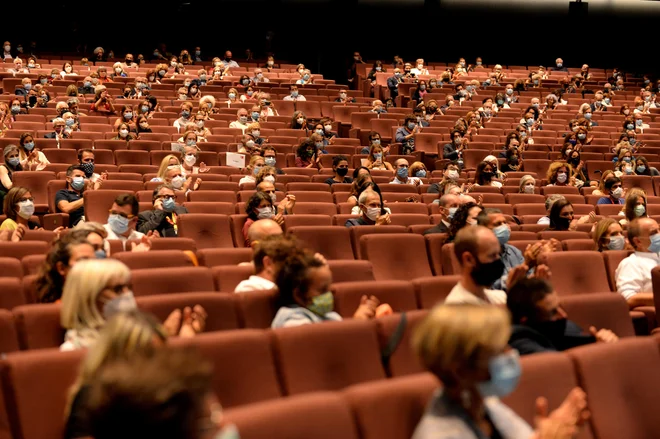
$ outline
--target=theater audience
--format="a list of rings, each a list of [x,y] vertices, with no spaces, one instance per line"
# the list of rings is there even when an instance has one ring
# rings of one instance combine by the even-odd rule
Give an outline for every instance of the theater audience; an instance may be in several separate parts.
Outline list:
[[[85,182],[85,172],[82,166],[78,165],[71,165],[66,172],[66,188],[58,191],[55,196],[56,213],[64,213],[69,215],[69,225],[73,227],[84,220],[84,207],[83,192],[86,190],[94,190],[98,188],[98,185],[94,184],[89,181]]]
[[[448,233],[451,225],[451,221],[456,213],[460,205],[460,197],[452,194],[446,194],[439,198],[439,212],[441,216],[441,221],[436,226],[432,227],[424,232],[424,235],[439,233]]]
[[[383,209],[382,196],[370,187],[361,192],[358,199],[358,205],[361,212],[359,217],[346,220],[345,226],[349,227],[365,225],[387,225],[391,223],[390,214]]]
[[[477,216],[483,211],[483,207],[477,204],[473,199],[469,201],[465,201],[461,195],[460,200],[460,204],[453,217],[450,222],[448,242],[450,242],[454,240],[459,231],[467,226],[477,226]]]
[[[597,342],[611,343],[618,341],[618,337],[611,330],[605,329],[598,330],[593,326],[589,327],[588,334],[574,322],[568,319],[568,315],[562,308],[560,304],[560,297],[548,281],[536,278],[526,278],[518,281],[510,288],[507,294],[507,306],[511,314],[512,328],[509,345],[523,355],[549,351],[561,351],[586,344]]]
[[[144,234],[157,233],[162,237],[176,237],[178,234],[178,216],[189,212],[184,206],[177,205],[176,201],[177,197],[173,186],[168,184],[164,184],[157,187],[153,192],[153,210],[139,212],[137,222],[137,231]]]
[[[13,231],[22,228],[23,230],[40,228],[40,224],[30,220],[35,210],[33,197],[29,189],[23,187],[13,186],[4,197],[3,206],[3,212],[6,218],[0,226],[0,231],[5,230]]]

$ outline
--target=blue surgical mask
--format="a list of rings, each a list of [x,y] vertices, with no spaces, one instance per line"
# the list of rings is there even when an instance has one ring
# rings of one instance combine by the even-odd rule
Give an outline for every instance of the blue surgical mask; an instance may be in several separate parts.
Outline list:
[[[377,161],[382,160],[382,153],[378,153],[374,154],[374,159]]]
[[[660,251],[660,233],[656,233],[649,238],[651,242],[648,248],[648,251],[654,253],[659,253]]]
[[[141,109],[143,113],[148,113],[149,109],[149,106],[142,106]]]
[[[613,236],[609,238],[610,240],[608,244],[608,249],[611,250],[623,250],[625,246],[625,238],[622,236]]]
[[[74,177],[71,182],[71,186],[74,190],[79,191],[81,191],[84,187],[85,183],[84,182],[84,178],[82,177]]]
[[[27,151],[31,151],[34,147],[34,142],[26,142],[23,146]]]
[[[262,167],[260,166],[255,166],[253,170],[253,175],[255,176],[260,172]]]
[[[260,115],[260,113],[258,112],[252,112],[251,115],[253,120],[258,120]]]
[[[73,126],[75,123],[75,119],[71,118],[67,119],[66,118],[65,125],[69,127]]]
[[[108,256],[107,255],[104,249],[99,249],[95,251],[95,255],[96,259],[104,259]]]
[[[636,168],[637,169],[637,173],[641,174],[645,172],[646,168],[645,166],[641,165]]]
[[[585,113],[584,116],[587,120],[590,120],[592,117],[592,113]]]
[[[407,126],[410,130],[414,129],[414,128],[416,124],[413,122],[409,122]]]
[[[173,198],[166,198],[168,199],[164,199],[162,203],[162,207],[164,211],[169,212],[173,211],[176,206],[176,204]]]
[[[628,162],[631,162],[631,157],[625,157],[624,156],[623,161],[630,163]]]
[[[528,118],[527,120],[526,118],[526,123],[528,126],[532,126],[534,122],[534,119],[532,118]]]
[[[292,91],[291,94],[292,97],[297,97],[299,95],[298,92],[299,91]]]
[[[266,157],[265,160],[265,164],[268,166],[274,167],[276,164],[276,158],[274,157]]]
[[[629,139],[630,146],[631,145],[635,145],[636,141],[636,139],[634,138],[633,138]]]
[[[15,158],[10,158],[7,160],[8,164],[15,168],[20,164],[20,159],[17,157],[13,157]]]
[[[183,118],[187,118],[186,119],[190,116],[190,112],[187,110],[183,110],[181,114]]]
[[[610,98],[604,98],[604,103],[607,105],[611,104],[610,103]]]
[[[420,170],[416,172],[415,176],[419,178],[425,178],[427,174],[425,170]]]
[[[451,207],[450,209],[449,207],[449,212],[448,217],[449,219],[453,219],[455,214],[458,209],[458,207]]]
[[[492,396],[503,397],[508,395],[515,390],[521,375],[521,369],[518,352],[514,350],[492,357],[489,361],[490,380],[478,383],[478,390],[483,398]],[[660,234],[658,242],[660,246]]]
[[[129,219],[117,214],[110,214],[108,218],[107,222],[112,231],[117,235],[122,235],[128,231]]]
[[[643,121],[642,119],[638,119],[635,121],[637,126],[641,126],[643,125]]]
[[[493,229],[493,232],[502,246],[503,245],[505,244],[509,241],[510,237],[510,231],[511,233],[509,226],[505,224],[501,224],[503,225],[498,226]]]
[[[397,176],[402,179],[407,179],[408,175],[408,168],[398,168],[397,171]]]

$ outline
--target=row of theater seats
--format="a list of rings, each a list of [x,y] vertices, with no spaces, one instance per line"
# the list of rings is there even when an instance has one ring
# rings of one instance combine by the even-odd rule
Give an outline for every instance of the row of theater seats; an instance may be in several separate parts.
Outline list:
[[[351,416],[333,427],[328,422],[335,417],[323,415],[322,425],[335,433],[322,430],[314,437],[408,437],[421,415],[422,409],[436,384],[429,376],[419,375],[423,370],[410,346],[411,333],[428,311],[422,310],[407,313],[408,322],[401,342],[389,361],[383,361],[380,353],[400,322],[399,314],[371,321],[348,321],[275,330],[246,329],[202,334],[192,339],[172,339],[172,345],[195,345],[214,365],[213,389],[228,412],[227,417],[239,423],[242,437],[264,437],[257,434],[265,425],[247,422],[247,413],[269,418],[276,412],[286,415],[287,422],[272,422],[278,426],[270,429],[271,437],[298,438],[309,437],[310,430],[301,429],[311,419],[299,410],[291,410],[306,401],[314,401],[313,392],[341,392],[375,396],[369,389],[377,389],[382,401],[374,399],[375,408],[360,404],[360,411],[371,412],[387,425],[405,422],[383,436],[373,436],[350,429],[351,435],[336,436],[338,430]],[[522,358],[523,376],[519,389],[505,401],[529,422],[534,414],[534,400],[538,395],[547,397],[551,407],[556,407],[572,387],[579,384],[587,391],[593,418],[586,428],[589,433],[602,427],[600,422],[611,423],[601,411],[613,406],[621,407],[638,423],[640,413],[651,413],[650,408],[639,412],[638,403],[652,404],[654,400],[660,356],[657,343],[653,338],[627,338],[625,324],[616,328],[624,338],[618,344],[589,346],[562,353],[550,353]],[[67,391],[77,375],[77,367],[84,355],[82,351],[62,353],[47,349],[27,352],[10,353],[0,361],[4,409],[0,413],[5,419],[0,422],[0,437],[38,439],[60,433],[64,425],[63,416]],[[584,295],[585,302],[565,300],[564,304],[580,324],[598,324],[606,314],[608,323],[614,324],[613,314],[625,318],[625,305]],[[641,430],[623,430],[616,424],[617,436],[599,435],[594,437],[652,437],[632,434]],[[634,385],[635,391],[624,396],[611,394]],[[583,309],[591,320],[582,321],[577,309]],[[408,412],[411,397],[415,398],[415,413]],[[392,406],[389,411],[373,410],[383,404]],[[329,406],[309,405],[325,413]],[[422,382],[410,393],[410,382]],[[391,434],[406,429],[407,436]],[[403,389],[408,389],[408,397],[401,398]],[[615,422],[623,422],[620,412]],[[389,393],[395,398],[381,398]],[[631,367],[638,372],[631,375]],[[292,430],[300,433],[288,435]]]

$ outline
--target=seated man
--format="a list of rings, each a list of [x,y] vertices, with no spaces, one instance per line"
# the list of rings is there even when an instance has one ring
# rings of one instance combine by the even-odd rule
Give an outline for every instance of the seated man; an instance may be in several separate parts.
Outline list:
[[[408,161],[404,158],[399,158],[395,162],[396,177],[389,184],[409,184],[418,186],[422,183],[421,179],[415,176],[409,176],[408,169],[409,169],[409,165]]]
[[[367,189],[362,192],[359,197],[358,202],[361,212],[361,217],[348,219],[344,225],[347,227],[366,225],[386,225],[390,224],[390,214],[385,212],[382,206],[381,195],[371,189]]]
[[[609,196],[604,196],[600,198],[597,202],[598,205],[608,204],[621,205],[625,203],[625,197],[623,196],[623,192],[622,181],[618,177],[612,176],[607,178],[604,184],[605,192]]]
[[[125,251],[127,240],[140,240],[146,235],[135,230],[139,212],[139,204],[137,198],[132,194],[124,194],[117,197],[114,201],[110,210],[107,223],[103,226],[108,235],[106,239],[113,240],[121,240]],[[158,233],[156,232],[151,232],[152,235]]]
[[[274,206],[277,208],[277,212],[286,215],[293,215],[296,201],[295,195],[291,194],[287,194],[284,199],[280,203],[276,203],[276,190],[274,183],[264,180],[257,185],[256,190],[266,193],[270,196]]]
[[[441,220],[437,225],[425,231],[424,235],[439,233],[449,233],[449,229],[450,223],[456,211],[461,203],[460,197],[452,194],[445,194],[439,200]]]
[[[78,152],[78,157],[79,163],[85,173],[85,178],[89,180],[93,184],[95,188],[100,188],[102,180],[107,180],[108,176],[108,172],[104,172],[101,174],[95,173],[95,155],[93,149],[79,149]]]
[[[260,290],[269,290],[278,288],[275,283],[278,271],[292,252],[297,251],[298,245],[295,240],[290,237],[285,237],[280,233],[266,236],[261,240],[254,241],[255,233],[252,233],[252,229],[261,221],[269,221],[279,227],[276,222],[269,220],[259,220],[252,225],[248,233],[252,235],[250,238],[252,246],[254,250],[253,262],[256,274],[241,282],[237,285],[234,292],[239,293]],[[273,226],[269,224],[271,229],[275,230]]]
[[[177,223],[178,219],[178,215],[188,213],[186,207],[176,205],[176,196],[174,188],[168,184],[164,184],[157,187],[153,193],[154,210],[139,212],[137,223],[137,229],[140,233],[147,234],[150,232],[158,232],[161,237],[176,237],[178,233],[178,228]]]
[[[617,291],[627,300],[630,309],[642,306],[654,306],[653,291],[651,272],[660,262],[660,236],[658,223],[650,218],[636,218],[628,224],[628,240],[635,250],[635,252],[620,262],[615,273]]]
[[[266,166],[270,166],[276,169],[276,173],[281,176],[285,172],[280,168],[276,167],[276,149],[272,146],[268,145],[264,145],[261,149],[261,154],[264,158]]]
[[[84,220],[84,208],[83,193],[85,189],[94,190],[95,186],[92,184],[86,184],[85,177],[85,172],[80,165],[71,165],[66,172],[66,188],[58,191],[55,196],[56,213],[65,213],[69,215],[69,226],[72,227],[76,225],[82,220]]]
[[[547,351],[561,351],[574,347],[599,341],[609,343],[618,341],[618,337],[611,331],[607,329],[596,330],[592,325],[589,329],[590,334],[585,334],[577,324],[567,318],[566,312],[561,308],[559,296],[548,281],[536,278],[525,278],[518,281],[510,288],[507,294],[507,303],[512,319],[512,332],[509,341],[509,345],[523,355]]]
[[[506,303],[506,293],[501,290],[488,289],[494,282],[502,277],[504,270],[504,264],[501,258],[500,244],[494,233],[486,227],[476,225],[471,227],[464,227],[458,232],[454,241],[454,252],[461,268],[461,278],[456,286],[451,291],[445,300],[445,304],[469,304],[482,305],[493,304],[500,305]]]

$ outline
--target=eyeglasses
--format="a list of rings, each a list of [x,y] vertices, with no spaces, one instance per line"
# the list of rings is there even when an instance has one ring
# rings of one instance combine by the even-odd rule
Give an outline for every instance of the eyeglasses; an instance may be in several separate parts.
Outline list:
[[[120,284],[113,286],[107,286],[106,289],[109,290],[113,291],[115,294],[119,295],[123,293],[124,291],[128,290],[132,290],[132,285],[131,283],[127,283],[125,284]]]
[[[164,199],[169,199],[176,200],[177,198],[177,196],[175,195],[158,195],[156,198],[156,200],[161,199],[166,200]]]
[[[110,209],[109,212],[112,215],[118,215],[129,220],[135,217],[135,215],[131,214],[126,214],[122,212],[112,211],[114,210]]]

